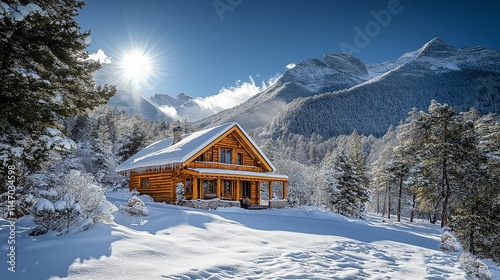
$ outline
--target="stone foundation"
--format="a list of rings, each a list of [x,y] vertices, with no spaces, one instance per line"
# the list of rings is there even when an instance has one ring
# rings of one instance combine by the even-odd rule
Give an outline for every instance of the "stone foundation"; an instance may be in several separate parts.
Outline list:
[[[211,209],[215,209],[219,207],[240,207],[240,202],[238,201],[225,200],[217,199],[203,200],[200,199],[196,200],[187,200],[182,203],[182,206],[190,207],[193,208],[206,210]]]
[[[274,199],[269,201],[269,208],[283,208],[287,206],[288,206],[288,201],[284,199]]]

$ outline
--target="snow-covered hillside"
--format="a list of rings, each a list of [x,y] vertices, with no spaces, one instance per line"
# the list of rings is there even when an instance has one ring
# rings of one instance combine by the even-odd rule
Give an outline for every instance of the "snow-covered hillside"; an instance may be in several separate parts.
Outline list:
[[[57,237],[49,234],[37,237],[28,237],[27,233],[32,226],[30,218],[21,219],[17,224],[16,255],[16,273],[6,270],[8,225],[5,220],[0,220],[1,262],[0,279],[118,279],[277,279],[281,278],[308,279],[465,279],[465,274],[460,264],[456,253],[445,253],[439,250],[440,231],[437,225],[431,225],[424,221],[411,224],[406,221],[400,224],[384,221],[372,215],[368,221],[354,221],[317,208],[308,207],[251,211],[238,208],[225,208],[214,211],[204,211],[151,202],[146,202],[150,215],[145,217],[133,217],[125,213],[115,212],[115,225],[99,224],[87,231],[79,234]],[[109,192],[108,199],[117,205],[125,205],[130,194],[122,192]],[[494,276],[500,276],[500,270],[491,270]]]

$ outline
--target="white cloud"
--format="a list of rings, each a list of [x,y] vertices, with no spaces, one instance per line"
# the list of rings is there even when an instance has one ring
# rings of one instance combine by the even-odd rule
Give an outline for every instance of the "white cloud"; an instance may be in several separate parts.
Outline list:
[[[168,106],[169,105],[164,105],[159,107],[160,110],[169,116],[175,119],[179,119],[180,118],[177,112],[176,108]]]
[[[103,50],[100,49],[96,52],[98,53],[89,54],[88,59],[88,60],[92,60],[98,62],[102,64],[110,64],[111,62],[111,58],[105,54]]]
[[[293,63],[290,63],[287,65],[286,66],[287,69],[291,69],[295,67],[297,65]]]
[[[196,98],[195,100],[201,107],[209,109],[216,113],[225,109],[231,108],[236,106],[244,102],[253,96],[263,91],[275,83],[280,77],[274,77],[270,78],[267,82],[267,84],[264,80],[260,86],[256,84],[252,76],[249,77],[250,82],[241,82],[241,80],[237,81],[235,85],[228,88],[225,87],[220,90],[218,94],[210,96],[203,98]]]

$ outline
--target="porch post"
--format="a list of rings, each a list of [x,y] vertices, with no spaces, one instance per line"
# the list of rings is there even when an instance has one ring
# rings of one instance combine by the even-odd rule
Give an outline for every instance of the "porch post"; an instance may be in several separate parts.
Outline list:
[[[256,202],[257,200],[256,204],[259,205],[260,205],[261,196],[260,198],[261,181],[254,181],[254,183],[256,186],[256,193],[257,197]]]
[[[221,197],[221,179],[219,178],[217,178],[216,183],[217,184],[216,187],[216,197],[219,198]]]
[[[195,199],[199,199],[198,188],[198,178],[194,177],[193,176],[192,183],[192,189],[193,195],[192,199],[194,200]]]
[[[270,181],[268,182],[269,186],[269,200],[272,200],[273,198],[273,192],[272,185],[272,181]]]
[[[283,199],[286,199],[287,197],[287,191],[286,193],[287,189],[287,181],[283,181]]]
[[[240,191],[241,185],[240,180],[236,180],[235,193],[235,200],[239,200],[240,196]]]

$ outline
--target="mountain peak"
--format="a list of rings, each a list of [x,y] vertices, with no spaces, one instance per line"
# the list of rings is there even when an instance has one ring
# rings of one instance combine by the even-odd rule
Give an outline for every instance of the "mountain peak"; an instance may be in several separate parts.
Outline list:
[[[417,59],[426,57],[429,58],[442,58],[451,56],[456,53],[457,49],[454,47],[446,44],[445,41],[438,37],[436,37],[423,45],[423,46],[415,51],[409,52],[404,54],[398,58],[395,65],[400,65]]]
[[[362,80],[366,80],[367,72],[365,64],[355,57],[349,54],[341,53],[343,54],[327,54],[320,58],[311,58],[299,63],[294,68],[287,70],[281,79],[281,83],[294,82],[303,86],[312,92],[321,92],[337,90],[352,86],[354,84],[358,83]]]
[[[434,38],[425,44],[428,45],[447,45],[443,39],[439,37],[436,37]]]
[[[176,98],[178,100],[184,101],[188,101],[192,99],[193,99],[193,98],[189,96],[184,93],[181,93],[177,95]]]
[[[418,53],[417,57],[424,57],[422,56],[440,58],[444,57],[449,56],[455,53],[457,49],[454,47],[446,44],[441,38],[437,37],[436,37],[422,46],[418,51]]]

